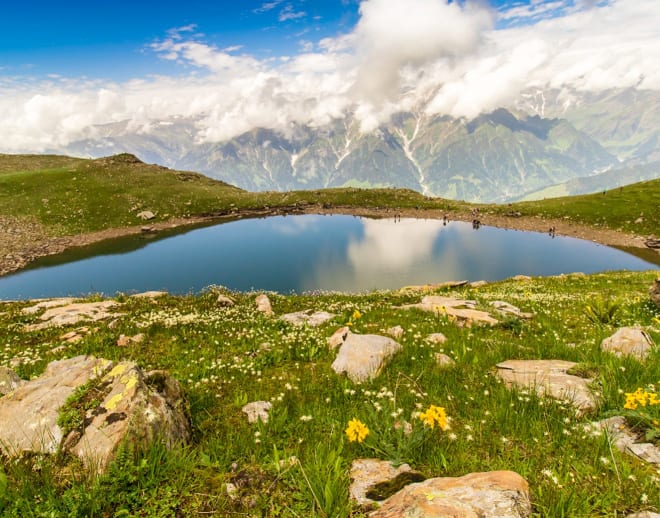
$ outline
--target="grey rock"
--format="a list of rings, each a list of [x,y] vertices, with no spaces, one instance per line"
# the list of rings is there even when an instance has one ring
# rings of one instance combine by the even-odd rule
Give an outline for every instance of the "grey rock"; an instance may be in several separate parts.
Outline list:
[[[144,446],[156,439],[163,440],[169,446],[176,442],[190,440],[190,425],[179,384],[165,373],[158,371],[145,375],[134,363],[124,362],[114,365],[112,361],[86,356],[80,356],[70,359],[51,362],[41,376],[22,385],[13,392],[0,399],[0,446],[7,456],[19,455],[23,452],[54,453],[59,449],[77,455],[89,470],[99,473],[103,471],[121,443],[127,441]],[[100,405],[86,412],[84,424],[65,435],[57,423],[61,408],[77,388],[92,380],[97,384],[95,397],[100,398]]]
[[[411,484],[383,502],[381,508],[370,514],[370,518],[449,518],[528,518],[531,514],[531,507],[528,482],[516,473],[508,470],[482,473],[474,473],[455,478],[451,477],[429,479],[423,482]]]
[[[55,299],[51,299],[39,302],[37,304],[22,309],[22,314],[35,314],[44,309],[47,309],[55,307],[65,306],[72,303],[74,299],[72,298],[59,298]]]
[[[402,309],[419,309],[423,311],[432,312],[441,315],[445,315],[459,325],[486,324],[492,326],[497,324],[498,320],[494,318],[487,312],[476,309],[476,301],[458,299],[450,297],[438,296],[429,295],[422,298],[421,303],[403,306]]]
[[[535,390],[539,396],[547,395],[559,400],[567,400],[580,412],[585,412],[593,410],[597,407],[597,401],[590,388],[590,379],[581,378],[567,373],[577,363],[561,360],[510,360],[497,364],[497,375],[504,381],[506,385]]]
[[[223,307],[231,307],[235,305],[235,301],[230,297],[226,296],[222,294],[218,294],[216,301],[216,305]]]
[[[613,417],[592,423],[593,427],[604,431],[609,435],[610,439],[617,449],[622,452],[636,457],[645,462],[653,464],[660,465],[660,448],[657,447],[650,443],[638,442],[638,438],[636,434],[632,432],[628,426],[624,417],[620,416]]]
[[[644,359],[650,354],[653,344],[651,337],[642,329],[630,327],[619,328],[612,336],[605,339],[601,342],[601,348],[603,351],[610,352],[618,356],[632,356],[640,360]]]
[[[117,302],[108,300],[108,301],[85,303],[72,303],[67,305],[55,307],[46,310],[39,318],[41,322],[25,326],[26,331],[32,331],[44,329],[50,327],[62,326],[75,324],[84,321],[97,321],[121,315],[108,311],[121,305]]]
[[[308,325],[313,327],[317,327],[330,320],[337,315],[322,311],[318,311],[310,314],[311,310],[289,313],[281,316],[279,319],[285,321],[297,326]]]
[[[533,313],[522,312],[518,307],[514,306],[507,302],[497,300],[499,301],[492,301],[491,304],[496,310],[499,313],[503,315],[510,315],[525,319],[529,319],[533,318]]]
[[[627,515],[625,518],[660,518],[660,514],[658,513],[647,511],[643,511],[645,512],[640,512]]]
[[[346,373],[350,380],[357,383],[372,379],[377,376],[380,371],[393,355],[400,351],[402,346],[391,338],[378,335],[364,335],[349,333],[343,342],[336,358],[332,365],[332,369],[339,374]]]
[[[378,500],[383,500],[383,498],[375,499],[366,495],[380,484],[387,484],[389,487],[396,486],[400,489],[405,485],[415,482],[419,482],[424,480],[424,476],[412,470],[408,464],[402,464],[396,467],[389,461],[385,461],[377,459],[357,459],[352,462],[350,473],[351,484],[349,490],[349,494],[351,499],[361,506],[368,506],[376,504]]]
[[[337,329],[327,340],[328,345],[331,350],[335,349],[344,343],[344,341],[350,332],[350,328],[348,326],[344,326]]]

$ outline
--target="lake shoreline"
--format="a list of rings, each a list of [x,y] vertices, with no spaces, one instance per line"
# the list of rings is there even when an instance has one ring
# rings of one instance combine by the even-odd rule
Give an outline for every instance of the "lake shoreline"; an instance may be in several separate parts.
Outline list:
[[[225,211],[204,215],[173,219],[136,226],[113,228],[90,233],[57,237],[48,237],[39,233],[38,228],[28,225],[21,228],[4,228],[3,232],[15,238],[0,240],[5,243],[5,249],[0,251],[0,277],[19,270],[38,258],[61,253],[71,248],[82,247],[110,239],[146,233],[156,233],[176,229],[249,218],[257,218],[281,215],[313,214],[326,215],[338,214],[377,218],[389,218],[444,219],[468,222],[478,219],[480,225],[524,231],[547,232],[554,228],[554,235],[572,237],[595,242],[607,246],[636,248],[650,250],[645,243],[645,237],[603,228],[596,228],[560,219],[543,218],[535,216],[509,216],[485,213],[475,214],[469,211],[446,211],[438,209],[383,209],[311,205]]]

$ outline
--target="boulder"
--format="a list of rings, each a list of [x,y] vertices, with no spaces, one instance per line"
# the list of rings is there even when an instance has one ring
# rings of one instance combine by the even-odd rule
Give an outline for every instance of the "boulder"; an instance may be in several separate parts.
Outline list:
[[[507,386],[516,386],[522,388],[535,390],[539,396],[549,396],[559,400],[568,400],[580,413],[596,409],[597,402],[589,387],[591,380],[568,374],[567,371],[576,365],[576,363],[562,360],[510,360],[497,364],[497,375],[504,381]]]
[[[520,281],[531,281],[532,279],[532,277],[525,275],[516,275],[510,278],[513,280]]]
[[[504,301],[493,301],[489,304],[495,308],[497,312],[503,315],[507,316],[509,315],[524,319],[529,319],[533,318],[533,313],[529,313],[523,312],[517,307],[510,304]]]
[[[610,352],[618,356],[632,356],[640,360],[644,359],[650,354],[653,344],[651,337],[644,331],[638,328],[626,327],[619,329],[611,336],[603,340],[601,344],[602,351]]]
[[[660,309],[660,277],[654,280],[654,282],[650,288],[649,291],[650,300]]]
[[[289,313],[281,316],[279,319],[285,321],[297,326],[301,326],[306,324],[313,327],[317,327],[330,320],[336,316],[336,315],[323,311],[314,312],[310,314],[311,310]]]
[[[434,344],[442,344],[446,342],[447,340],[446,336],[442,333],[432,333],[425,338],[425,340]]]
[[[378,335],[364,335],[349,333],[343,342],[336,358],[332,365],[332,369],[339,374],[346,373],[350,380],[357,383],[375,378],[388,360],[402,348],[400,344],[391,338]]]
[[[44,329],[50,327],[62,326],[75,324],[82,321],[98,321],[112,317],[121,316],[116,313],[111,313],[110,310],[119,306],[120,304],[114,301],[108,300],[107,301],[86,303],[73,303],[48,309],[38,318],[41,322],[25,326],[26,331],[32,331]]]
[[[638,442],[638,438],[636,434],[632,432],[628,426],[624,417],[620,416],[616,416],[593,423],[593,427],[604,431],[608,434],[612,442],[619,451],[636,457],[645,462],[653,464],[660,465],[660,448],[650,443]]]
[[[248,419],[249,424],[255,423],[259,420],[265,423],[267,423],[269,419],[269,411],[272,407],[272,403],[265,401],[256,401],[247,404],[242,407],[242,412],[246,414]]]
[[[499,322],[487,312],[476,309],[476,301],[468,300],[463,300],[450,297],[438,296],[426,296],[422,298],[421,303],[403,306],[404,310],[414,308],[443,315],[447,315],[449,319],[460,325],[486,324],[491,326],[495,325]]]
[[[261,312],[267,316],[272,316],[274,313],[272,309],[270,301],[267,295],[261,294],[256,297],[255,302],[257,306],[257,311]]]
[[[140,333],[133,336],[120,335],[117,341],[117,347],[125,347],[132,344],[137,344],[141,343],[144,339],[144,334]]]
[[[351,499],[361,506],[371,506],[399,491],[402,487],[411,483],[423,481],[425,477],[419,473],[412,470],[408,464],[402,464],[396,467],[391,462],[377,459],[355,459],[351,465],[350,474],[351,483],[349,493]],[[385,497],[380,496],[384,491]]]
[[[455,478],[451,477],[435,478],[418,483],[411,484],[383,502],[382,507],[368,516],[372,518],[401,518],[405,517],[426,518],[445,518],[449,517],[472,518],[523,518],[531,515],[531,507],[528,482],[518,474],[510,471],[493,471],[495,472],[475,473]]]
[[[0,365],[0,396],[3,396],[15,390],[19,387],[25,383],[15,372],[8,368]]]
[[[469,283],[469,287],[472,288],[480,288],[485,286],[488,285],[488,282],[484,280],[478,280],[480,281],[476,281]]]
[[[59,450],[77,455],[88,469],[100,473],[106,468],[120,444],[126,441],[143,447],[154,440],[162,440],[169,446],[179,441],[186,442],[190,437],[190,424],[179,384],[166,373],[160,371],[144,374],[133,362],[122,362],[115,365],[112,361],[86,356],[79,356],[70,359],[51,362],[41,376],[23,384],[14,391],[0,399],[0,447],[7,456],[16,456],[24,452],[53,453]],[[81,387],[79,400],[88,403],[77,407],[69,407],[65,404],[68,397]]]

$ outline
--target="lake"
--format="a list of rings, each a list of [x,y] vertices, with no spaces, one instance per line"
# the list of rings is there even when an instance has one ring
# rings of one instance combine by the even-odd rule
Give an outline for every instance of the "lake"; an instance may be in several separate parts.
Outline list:
[[[349,216],[296,215],[240,220],[191,230],[164,238],[160,234],[152,239],[142,236],[110,241],[35,262],[29,268],[0,279],[0,300],[102,293],[106,295],[156,290],[180,293],[197,292],[211,285],[220,285],[235,290],[271,290],[283,293],[321,290],[357,292],[455,280],[497,280],[516,275],[545,276],[578,271],[588,273],[610,270],[643,270],[657,268],[654,264],[617,249],[573,238],[487,227],[473,229],[470,223],[412,219],[372,219]]]

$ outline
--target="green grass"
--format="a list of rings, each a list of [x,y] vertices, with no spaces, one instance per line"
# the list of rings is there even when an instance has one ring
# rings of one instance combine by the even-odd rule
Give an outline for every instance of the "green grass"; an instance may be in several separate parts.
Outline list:
[[[95,160],[76,159],[52,156],[0,155],[0,215],[36,219],[50,235],[78,234],[112,228],[145,224],[137,216],[138,211],[149,210],[156,214],[156,221],[207,214],[225,214],[234,210],[241,210],[312,205],[321,207],[419,209],[422,217],[424,210],[433,209],[449,213],[453,211],[467,211],[474,206],[464,202],[425,197],[411,190],[378,188],[374,189],[344,188],[281,193],[273,192],[250,193],[195,173],[174,171],[154,165],[143,164],[130,155],[121,155]],[[658,234],[658,222],[660,218],[660,180],[653,180],[600,194],[503,205],[480,205],[482,209],[496,213],[519,211],[524,215],[567,219],[574,222],[644,235]],[[643,222],[635,223],[641,217]]]
[[[598,226],[640,235],[660,235],[660,179],[637,183],[596,194],[556,198],[534,201],[515,203],[510,206],[498,206],[493,209],[498,212],[519,211],[524,215],[540,216],[551,218],[565,218],[570,221],[592,226]],[[641,217],[641,222],[635,223]]]
[[[104,517],[109,516],[364,516],[348,504],[348,472],[352,459],[375,456],[407,463],[427,476],[458,476],[477,471],[514,469],[529,481],[535,517],[623,516],[639,510],[660,510],[660,472],[610,447],[606,438],[585,432],[586,423],[622,412],[626,394],[660,381],[660,348],[643,363],[600,352],[599,342],[621,325],[645,325],[660,344],[660,311],[648,301],[648,288],[657,272],[633,272],[498,282],[478,289],[459,288],[447,293],[477,300],[484,308],[492,300],[505,300],[535,314],[533,320],[512,322],[493,328],[458,328],[443,317],[397,307],[420,300],[419,295],[390,291],[353,295],[325,293],[270,297],[276,314],[305,309],[326,310],[339,315],[319,328],[295,327],[256,312],[253,293],[231,293],[237,304],[229,309],[216,306],[213,292],[181,297],[169,296],[153,301],[118,297],[124,315],[113,328],[98,322],[99,330],[63,350],[54,349],[68,328],[26,332],[22,326],[38,318],[20,313],[29,302],[0,304],[0,365],[17,364],[16,371],[25,378],[40,374],[49,361],[82,354],[136,361],[143,369],[166,369],[181,382],[190,405],[194,429],[193,444],[169,452],[157,444],[146,453],[122,449],[107,475],[96,479],[59,457],[26,457],[19,461],[0,459],[0,516]],[[507,390],[493,375],[494,364],[507,359],[552,359],[577,361],[580,371],[596,376],[603,403],[595,414],[578,417],[569,406],[525,392]],[[374,381],[356,385],[329,369],[336,353],[328,350],[325,337],[351,319],[355,333],[381,333],[395,325],[403,326],[402,350]],[[433,405],[444,407],[452,422],[450,431],[424,429],[416,413]],[[240,406],[255,400],[273,401],[269,423],[249,426]],[[363,443],[349,442],[343,431],[353,417],[365,423],[371,432]],[[143,343],[125,348],[115,346],[119,335],[146,334]],[[433,354],[443,351],[457,361],[455,366],[442,370],[435,365]],[[449,340],[444,345],[432,345],[423,339],[433,332],[443,332]],[[401,433],[404,419],[413,425],[413,435]],[[236,486],[236,499],[227,497],[226,483]],[[615,318],[610,318],[611,305],[602,301],[616,301]],[[587,307],[597,308],[594,320]]]

